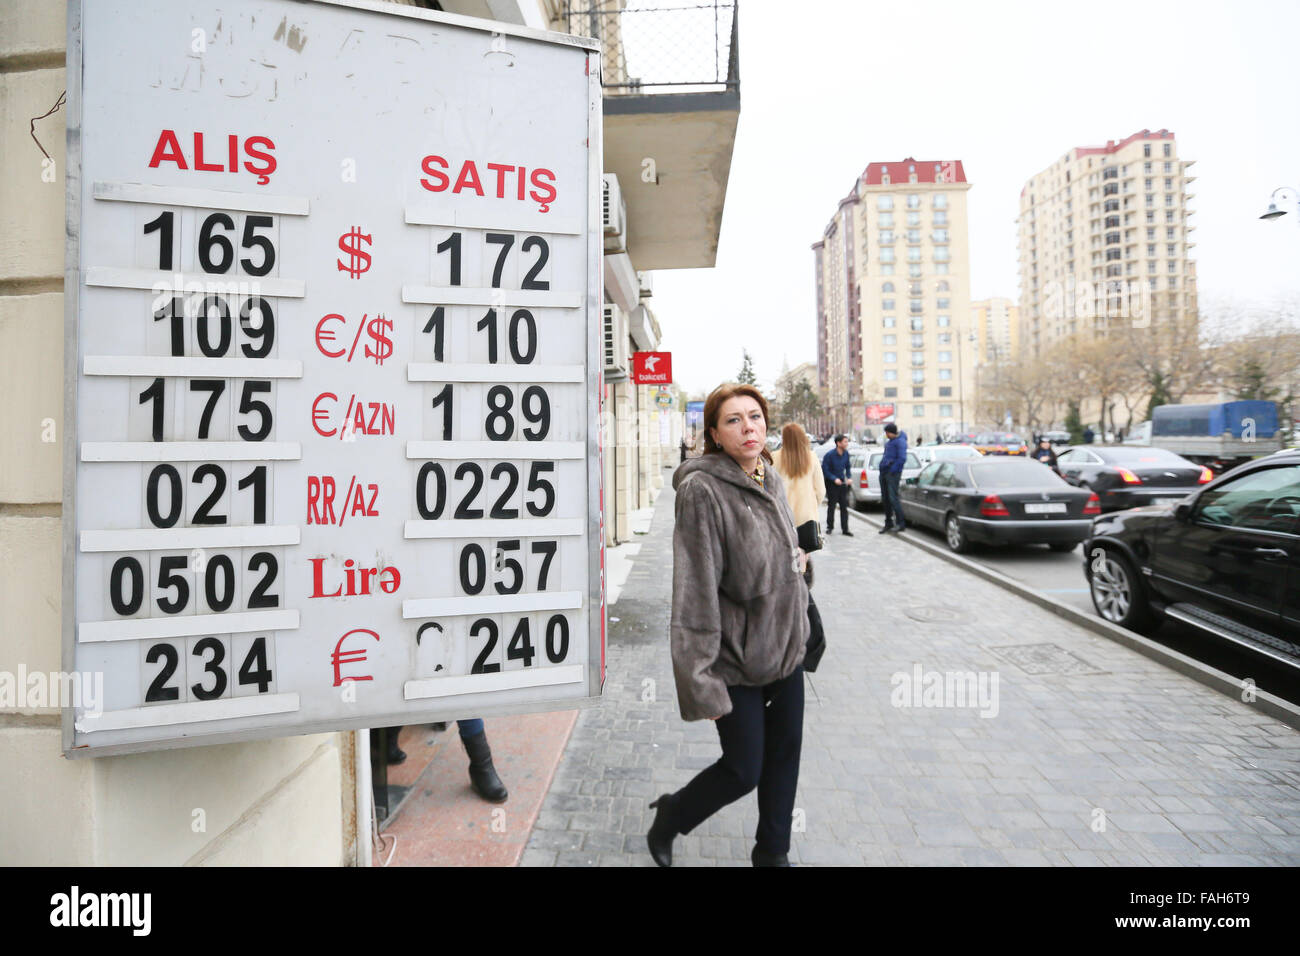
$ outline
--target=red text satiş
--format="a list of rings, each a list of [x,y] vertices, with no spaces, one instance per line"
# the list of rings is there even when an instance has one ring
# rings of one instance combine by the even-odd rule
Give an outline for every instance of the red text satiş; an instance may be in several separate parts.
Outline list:
[[[420,183],[425,189],[435,193],[449,190],[454,194],[473,192],[482,198],[490,194],[499,199],[510,198],[519,201],[531,199],[539,204],[539,212],[546,213],[557,196],[555,173],[551,170],[538,167],[529,171],[526,166],[491,162],[483,163],[486,174],[480,175],[479,167],[474,160],[466,159],[460,163],[453,182],[450,172],[454,165],[442,156],[428,155],[423,158],[421,166],[425,176],[420,178]]]

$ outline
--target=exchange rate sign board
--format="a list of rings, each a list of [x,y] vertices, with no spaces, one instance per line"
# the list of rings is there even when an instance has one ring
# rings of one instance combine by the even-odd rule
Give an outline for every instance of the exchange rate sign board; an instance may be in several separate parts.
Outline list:
[[[397,7],[280,0],[84,0],[70,4],[69,125],[68,406],[76,418],[65,456],[65,670],[104,678],[100,705],[65,710],[65,750],[95,754],[577,706],[600,695],[603,653],[598,416],[600,90],[592,42]]]

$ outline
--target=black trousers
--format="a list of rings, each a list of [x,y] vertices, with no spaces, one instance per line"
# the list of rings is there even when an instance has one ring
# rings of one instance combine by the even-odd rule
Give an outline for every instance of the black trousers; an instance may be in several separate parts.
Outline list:
[[[879,472],[882,496],[882,508],[886,527],[895,526],[901,529],[907,527],[901,502],[900,489],[901,472]]]
[[[841,521],[841,531],[848,531],[848,502],[849,489],[847,484],[838,485],[831,483],[826,486],[827,496],[827,531],[831,532],[834,528],[834,517],[837,504],[839,508]]]
[[[675,795],[675,822],[679,831],[686,834],[720,809],[758,788],[759,823],[755,835],[758,850],[771,854],[788,853],[801,750],[804,706],[803,670],[800,666],[788,677],[762,687],[728,687],[733,711],[716,721],[723,757],[700,773]]]

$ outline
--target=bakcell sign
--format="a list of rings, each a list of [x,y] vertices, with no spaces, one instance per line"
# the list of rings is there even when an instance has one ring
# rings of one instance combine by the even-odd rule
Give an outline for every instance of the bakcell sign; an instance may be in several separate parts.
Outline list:
[[[895,421],[895,405],[891,403],[872,403],[866,405],[866,411],[865,423],[869,425],[886,423]]]
[[[633,380],[635,384],[670,384],[672,379],[671,352],[635,352],[634,356],[633,369]]]
[[[602,622],[598,445],[601,100],[595,43],[501,24],[488,29],[408,6],[268,0],[92,0],[70,4],[67,347],[70,474],[65,492],[64,669],[105,675],[102,711],[64,710],[65,750],[100,754],[577,706],[600,695]]]

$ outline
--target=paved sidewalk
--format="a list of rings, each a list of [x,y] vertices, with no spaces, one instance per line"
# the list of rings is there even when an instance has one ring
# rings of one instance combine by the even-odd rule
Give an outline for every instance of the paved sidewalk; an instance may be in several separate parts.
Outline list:
[[[1300,865],[1300,733],[1268,717],[858,521],[852,539],[833,534],[817,557],[815,591],[826,624],[829,648],[818,674],[808,676],[805,734],[791,859],[802,864],[890,865]],[[652,865],[643,837],[653,817],[646,804],[658,794],[679,788],[721,753],[711,721],[681,721],[676,704],[667,637],[669,624],[674,493],[665,487],[618,602],[610,608],[608,677],[601,706],[581,712],[522,857],[522,865]],[[752,793],[676,841],[674,865],[747,865],[758,814]],[[985,680],[982,708],[953,697],[957,677]],[[935,680],[949,682],[948,707]]]

